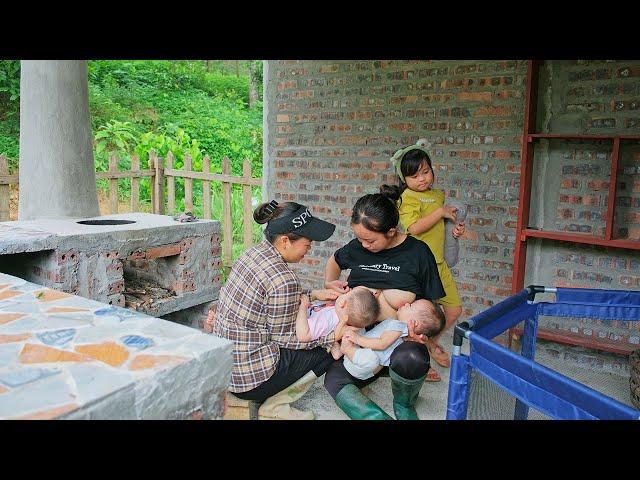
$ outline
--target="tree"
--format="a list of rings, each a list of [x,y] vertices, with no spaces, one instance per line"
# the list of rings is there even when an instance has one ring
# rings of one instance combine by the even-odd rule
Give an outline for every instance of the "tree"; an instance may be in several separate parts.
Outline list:
[[[257,85],[261,78],[259,66],[257,60],[250,60],[249,63],[249,80],[250,84],[249,95],[249,108],[252,108],[255,103],[258,99],[258,89]]]

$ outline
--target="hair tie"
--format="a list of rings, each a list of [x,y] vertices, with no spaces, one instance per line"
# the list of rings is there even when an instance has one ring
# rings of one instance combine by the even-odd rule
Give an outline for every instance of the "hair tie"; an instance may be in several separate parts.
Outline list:
[[[396,173],[403,183],[406,183],[404,177],[404,176],[401,171],[401,163],[404,152],[404,149],[398,149],[391,158],[391,162],[395,169]]]
[[[277,201],[273,200],[263,209],[269,214],[272,214],[275,210],[278,205],[279,205]]]

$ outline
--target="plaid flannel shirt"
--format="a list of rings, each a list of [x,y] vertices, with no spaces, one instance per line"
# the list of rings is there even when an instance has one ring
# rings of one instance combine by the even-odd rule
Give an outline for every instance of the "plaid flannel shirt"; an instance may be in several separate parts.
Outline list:
[[[264,241],[248,250],[235,262],[225,285],[221,288],[213,334],[234,341],[233,357],[234,361],[229,389],[232,392],[245,392],[255,388],[270,378],[274,373],[280,357],[279,348],[296,349],[309,349],[319,346],[331,346],[335,337],[334,332],[311,342],[297,342],[295,331],[296,318],[299,308],[302,289],[297,276],[289,267],[277,250],[268,241]]]

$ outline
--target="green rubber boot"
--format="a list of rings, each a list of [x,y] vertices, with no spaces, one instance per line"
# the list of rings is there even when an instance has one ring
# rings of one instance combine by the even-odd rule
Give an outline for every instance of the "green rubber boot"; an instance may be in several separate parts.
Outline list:
[[[400,376],[389,367],[393,397],[393,406],[395,415],[397,420],[419,420],[416,411],[414,407],[418,397],[421,388],[424,382],[426,375],[418,379],[412,380],[404,378]]]
[[[347,384],[339,391],[335,398],[336,403],[344,413],[354,420],[394,420],[389,416],[379,406],[366,396],[362,394],[358,387],[352,384]]]

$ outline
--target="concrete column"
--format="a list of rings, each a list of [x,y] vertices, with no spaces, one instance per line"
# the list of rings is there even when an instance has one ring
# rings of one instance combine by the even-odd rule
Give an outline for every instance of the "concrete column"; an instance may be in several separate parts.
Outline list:
[[[269,125],[270,119],[270,103],[267,99],[275,98],[276,93],[274,86],[275,82],[270,82],[269,77],[270,61],[263,59],[263,160],[262,201],[267,202],[271,200],[269,197],[269,183],[271,179],[273,167],[270,161],[272,149],[270,143]]]
[[[80,217],[99,216],[88,97],[88,74],[86,61],[24,60],[21,64],[19,197],[18,220],[31,220],[43,218]]]

